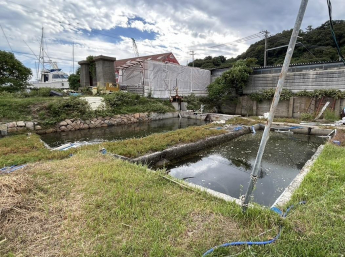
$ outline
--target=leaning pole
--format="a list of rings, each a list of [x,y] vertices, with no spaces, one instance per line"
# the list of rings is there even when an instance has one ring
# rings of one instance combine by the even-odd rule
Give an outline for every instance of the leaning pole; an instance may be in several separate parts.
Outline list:
[[[247,210],[249,201],[253,190],[258,178],[258,174],[260,169],[262,157],[268,140],[269,136],[270,129],[273,121],[276,109],[280,98],[281,92],[283,87],[290,63],[292,57],[299,32],[304,15],[308,2],[308,0],[302,0],[294,28],[292,33],[287,51],[282,69],[279,78],[273,100],[271,106],[268,119],[264,130],[260,145],[258,150],[257,155],[252,171],[249,185],[246,194],[242,199],[242,208],[244,212]]]

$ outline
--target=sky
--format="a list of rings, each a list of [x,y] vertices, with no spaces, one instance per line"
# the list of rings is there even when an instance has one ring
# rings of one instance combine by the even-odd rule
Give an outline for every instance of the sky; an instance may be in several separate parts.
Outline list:
[[[44,48],[47,56],[68,74],[73,73],[73,55],[74,57],[74,71],[78,66],[78,61],[83,60],[90,55],[96,56],[101,55],[111,56],[120,59],[135,57],[131,38],[135,39],[140,56],[169,52],[173,52],[180,64],[185,65],[192,60],[191,51],[195,52],[195,58],[203,58],[208,55],[215,56],[223,55],[228,58],[235,57],[243,52],[253,43],[261,39],[261,36],[245,42],[230,43],[246,37],[257,34],[266,29],[271,35],[293,28],[301,0],[244,0],[240,1],[228,0],[167,0],[163,1],[149,0],[85,0],[81,1],[67,0],[10,0],[0,0],[0,50],[13,51],[16,57],[26,66],[31,68],[35,77],[43,26],[44,34]],[[329,19],[326,0],[309,0],[308,6],[301,29],[305,29],[309,24],[316,28]],[[333,19],[345,19],[345,5],[342,0],[332,0],[333,10]],[[225,42],[230,44],[214,47]]]

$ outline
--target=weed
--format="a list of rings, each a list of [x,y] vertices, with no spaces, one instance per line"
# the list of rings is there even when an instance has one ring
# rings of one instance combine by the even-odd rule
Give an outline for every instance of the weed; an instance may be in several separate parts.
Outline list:
[[[340,116],[333,111],[328,109],[326,109],[323,115],[323,116],[326,121],[330,121],[331,122],[336,121],[340,119]]]

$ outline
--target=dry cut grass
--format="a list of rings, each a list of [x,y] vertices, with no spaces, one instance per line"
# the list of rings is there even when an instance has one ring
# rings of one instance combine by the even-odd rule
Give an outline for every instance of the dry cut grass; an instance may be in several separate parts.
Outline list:
[[[7,256],[11,254],[17,256],[199,256],[208,249],[221,243],[230,241],[264,239],[255,237],[262,232],[277,226],[277,216],[262,209],[252,209],[244,216],[239,206],[219,200],[202,193],[183,188],[162,178],[159,173],[148,171],[146,167],[132,164],[93,152],[84,151],[68,159],[54,161],[32,165],[23,170],[19,170],[12,174],[1,176],[1,194],[6,196],[1,202],[1,209],[7,209],[1,214],[0,233],[0,256]],[[236,253],[244,248],[226,249],[227,252]],[[272,237],[277,231],[270,231],[264,238]]]

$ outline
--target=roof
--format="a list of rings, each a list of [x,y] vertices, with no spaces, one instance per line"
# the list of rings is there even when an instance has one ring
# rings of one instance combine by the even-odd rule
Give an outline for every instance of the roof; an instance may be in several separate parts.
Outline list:
[[[131,62],[131,63],[139,61],[151,60],[161,62],[172,62],[173,59],[174,61],[174,63],[179,64],[172,52],[167,52],[169,53],[165,53],[153,55],[143,56],[125,59],[120,60],[116,60],[115,65],[116,68],[122,66],[126,65],[127,63]]]

